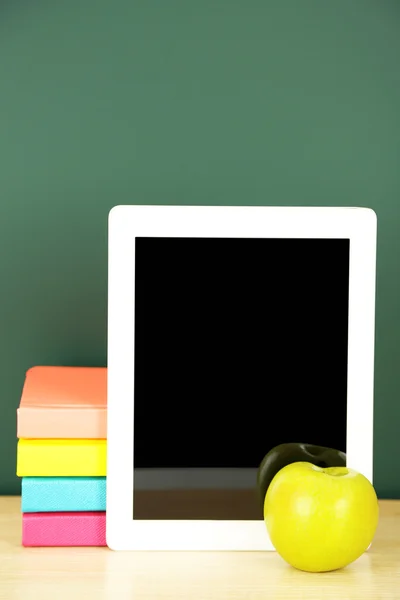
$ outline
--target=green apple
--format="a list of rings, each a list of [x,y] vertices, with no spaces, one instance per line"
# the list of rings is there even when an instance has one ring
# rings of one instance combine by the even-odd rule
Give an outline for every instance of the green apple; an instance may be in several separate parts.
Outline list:
[[[277,473],[269,485],[264,502],[264,520],[272,543],[279,555],[292,566],[303,571],[316,572],[331,571],[345,567],[361,556],[372,542],[377,528],[379,514],[378,501],[374,488],[368,479],[356,471],[345,467],[322,468],[307,462],[296,462],[286,466]]]

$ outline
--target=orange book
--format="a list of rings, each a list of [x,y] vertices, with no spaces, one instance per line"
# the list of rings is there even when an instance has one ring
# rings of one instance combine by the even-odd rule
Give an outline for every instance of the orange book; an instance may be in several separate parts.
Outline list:
[[[17,437],[21,439],[107,439],[107,368],[101,367],[35,366],[27,371],[19,408],[17,412]]]

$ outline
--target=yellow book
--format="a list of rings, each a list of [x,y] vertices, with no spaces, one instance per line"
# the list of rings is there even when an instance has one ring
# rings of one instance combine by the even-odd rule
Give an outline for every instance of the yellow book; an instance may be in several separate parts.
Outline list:
[[[17,477],[36,477],[45,476],[74,477],[106,476],[106,454],[107,440],[53,439],[19,439],[17,450]]]

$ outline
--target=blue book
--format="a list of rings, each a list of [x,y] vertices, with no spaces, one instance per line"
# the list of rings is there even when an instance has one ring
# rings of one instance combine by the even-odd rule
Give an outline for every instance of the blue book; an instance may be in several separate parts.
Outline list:
[[[41,512],[71,512],[106,511],[106,477],[24,477],[22,480],[22,502],[21,507],[22,513]]]

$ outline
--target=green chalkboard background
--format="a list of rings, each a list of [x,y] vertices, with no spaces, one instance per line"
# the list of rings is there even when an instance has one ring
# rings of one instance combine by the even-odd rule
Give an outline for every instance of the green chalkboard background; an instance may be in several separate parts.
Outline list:
[[[375,414],[375,484],[380,497],[400,497],[400,43],[400,3],[395,0],[164,0],[35,0],[2,0],[0,10],[0,494],[18,493],[20,484],[15,475],[16,411],[26,369],[35,364],[104,365],[106,361],[107,214],[113,205],[139,203],[301,205],[356,205],[374,208],[379,218]]]

